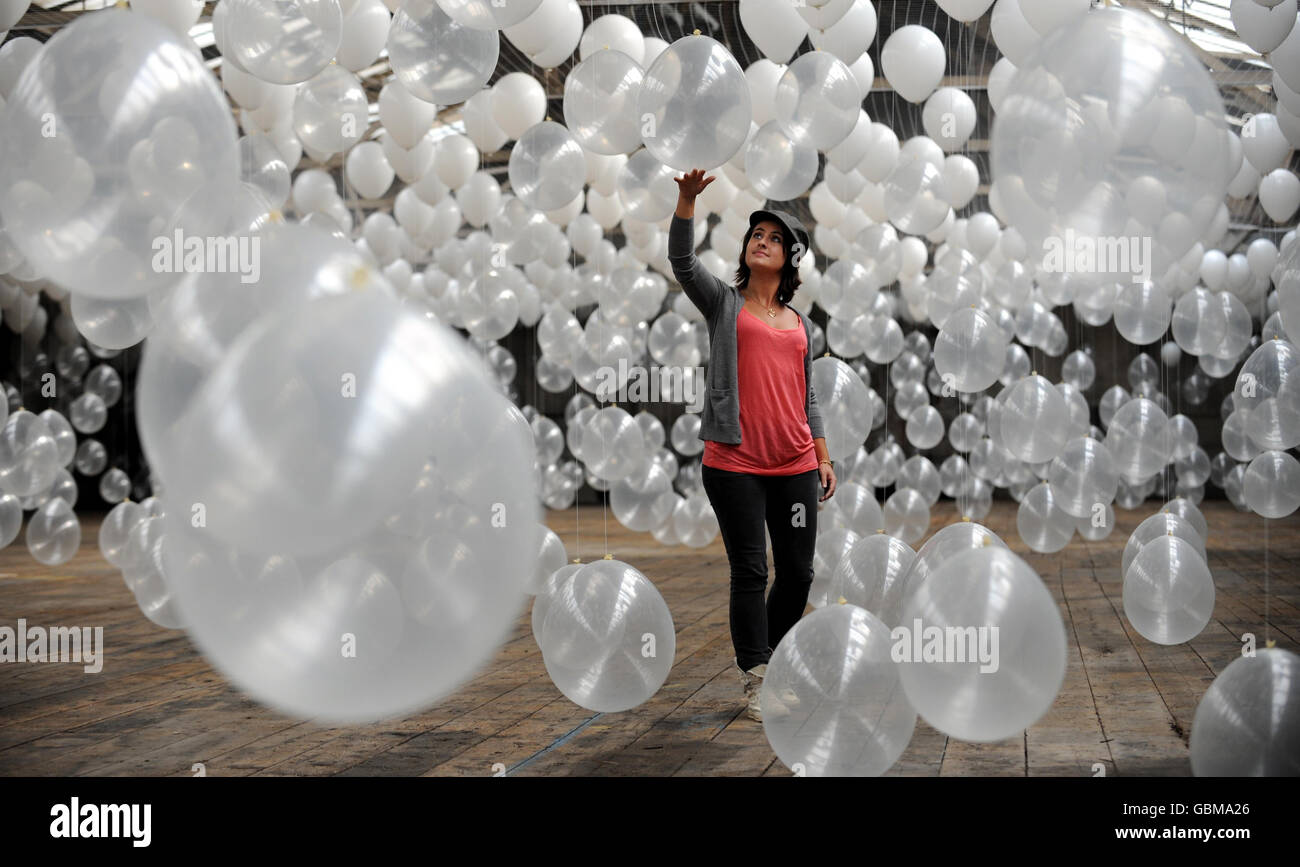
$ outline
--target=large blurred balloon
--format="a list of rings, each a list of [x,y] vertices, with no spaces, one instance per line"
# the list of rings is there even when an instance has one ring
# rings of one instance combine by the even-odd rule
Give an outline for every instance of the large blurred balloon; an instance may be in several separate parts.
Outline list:
[[[1001,205],[1036,255],[1046,240],[1078,249],[1078,237],[1111,245],[1096,252],[1108,258],[1087,268],[1124,274],[1161,274],[1189,250],[1210,225],[1231,179],[1223,105],[1218,89],[1189,43],[1143,11],[1096,7],[1045,36],[1025,58],[1012,58],[1018,67],[1004,94],[991,137],[992,170]],[[1159,204],[1148,209],[1147,185]],[[1118,71],[1112,76],[1097,76],[1099,67]],[[1152,62],[1132,63],[1137,55]],[[1154,261],[1138,262],[1149,252]]]
[[[158,266],[159,244],[172,244],[174,238],[161,232],[191,195],[207,183],[224,190],[236,186],[240,166],[234,124],[226,98],[211,73],[170,28],[148,16],[112,9],[81,17],[55,34],[27,66],[7,102],[0,137],[0,218],[12,243],[51,280],[88,297],[131,299],[172,285],[179,276]]]
[[[264,316],[205,385],[181,426],[208,427],[204,438],[188,440],[212,461],[210,474],[183,465],[163,476],[170,498],[197,507],[166,510],[165,574],[190,634],[216,667],[256,698],[288,713],[344,721],[371,720],[423,708],[456,687],[495,651],[522,609],[539,547],[539,501],[531,470],[534,448],[526,419],[498,394],[480,362],[448,329],[408,313],[394,301],[371,291],[316,299],[284,318]],[[303,580],[289,585],[232,569],[231,557],[291,558]],[[274,458],[275,474],[247,463],[242,455]],[[349,397],[347,371],[357,372],[355,397]],[[265,387],[240,379],[258,370]]]

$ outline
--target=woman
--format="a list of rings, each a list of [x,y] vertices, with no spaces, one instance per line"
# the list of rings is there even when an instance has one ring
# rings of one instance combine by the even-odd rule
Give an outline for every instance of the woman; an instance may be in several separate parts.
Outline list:
[[[716,513],[730,565],[730,629],[750,718],[761,722],[759,691],[773,649],[803,614],[812,580],[818,503],[832,496],[837,485],[811,380],[811,321],[788,305],[799,285],[798,260],[808,249],[808,235],[797,219],[781,211],[759,210],[751,215],[734,284],[726,284],[708,272],[696,258],[693,222],[695,197],[716,178],[695,169],[676,179],[680,195],[669,233],[669,258],[678,282],[709,323],[710,344],[709,395],[704,404],[700,436],[706,443],[702,461],[702,483]],[[771,593],[764,599],[768,579],[764,523],[771,538],[776,574]]]

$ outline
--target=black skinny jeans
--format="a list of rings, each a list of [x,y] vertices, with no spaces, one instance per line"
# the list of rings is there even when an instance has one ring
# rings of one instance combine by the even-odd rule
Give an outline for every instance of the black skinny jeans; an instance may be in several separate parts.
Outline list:
[[[717,517],[730,565],[730,628],[737,663],[743,671],[767,662],[780,640],[803,615],[813,577],[818,501],[822,491],[818,469],[781,477],[733,472],[703,465],[702,483]],[[765,602],[768,573],[764,528],[765,522],[772,541],[775,577],[772,589]]]

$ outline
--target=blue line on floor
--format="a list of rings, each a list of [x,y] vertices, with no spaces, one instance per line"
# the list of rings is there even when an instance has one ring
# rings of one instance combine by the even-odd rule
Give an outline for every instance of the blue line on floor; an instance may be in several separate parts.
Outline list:
[[[528,765],[552,750],[566,743],[598,719],[604,715],[602,711],[589,718],[569,732],[563,735],[544,748],[511,767],[505,772],[505,776],[510,776],[516,771]]]

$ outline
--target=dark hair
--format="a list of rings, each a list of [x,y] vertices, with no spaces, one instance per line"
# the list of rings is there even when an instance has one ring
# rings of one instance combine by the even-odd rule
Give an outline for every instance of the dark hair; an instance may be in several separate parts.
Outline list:
[[[801,284],[798,269],[792,262],[795,239],[789,236],[789,232],[783,227],[779,227],[785,260],[782,268],[776,297],[779,304],[789,304]],[[746,253],[749,242],[758,225],[757,223],[745,232],[740,251],[740,261],[734,279],[734,285],[739,289],[746,289],[751,271],[746,261]]]

